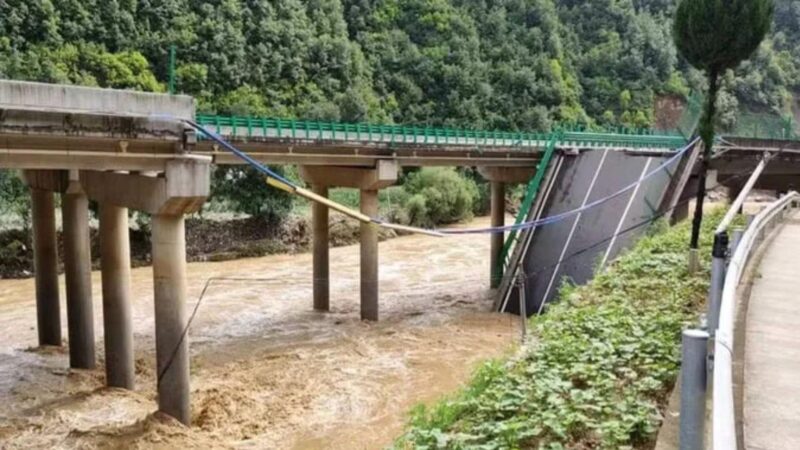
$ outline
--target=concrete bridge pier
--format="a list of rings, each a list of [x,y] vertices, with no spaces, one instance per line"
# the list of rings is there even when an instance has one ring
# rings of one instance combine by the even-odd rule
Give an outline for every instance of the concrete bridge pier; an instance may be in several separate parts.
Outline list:
[[[92,293],[90,244],[88,219],[89,215],[88,199],[80,184],[77,171],[71,171],[66,192],[62,196],[63,239],[65,280],[66,286],[70,366],[74,368],[91,369],[95,368],[95,349],[94,322]]]
[[[158,398],[160,410],[176,418],[185,424],[189,424],[191,420],[189,397],[189,367],[188,336],[186,308],[186,292],[187,288],[185,246],[184,219],[182,215],[159,215],[152,215],[152,251],[154,286],[155,319]]]
[[[322,311],[329,311],[330,305],[329,258],[329,210],[327,206],[317,203],[312,203],[312,235],[313,257],[313,306],[315,310]],[[312,187],[313,192],[323,197],[328,198],[328,186],[315,184]]]
[[[385,160],[378,160],[374,168],[339,167],[323,166],[300,166],[300,175],[318,194],[327,193],[329,187],[348,187],[360,190],[360,211],[373,218],[378,212],[378,190],[396,183],[399,167],[395,161]],[[378,230],[375,225],[362,223],[360,230],[361,260],[360,268],[361,320],[377,321],[379,316],[378,237]],[[312,208],[314,251],[313,267],[314,305],[315,309],[328,310],[329,290],[328,232],[329,228],[327,207],[315,204]]]
[[[360,312],[362,320],[377,321],[379,317],[379,271],[378,246],[379,242],[378,227],[374,224],[361,222],[360,227],[360,287],[361,303]],[[361,189],[360,194],[360,211],[367,216],[376,217],[378,213],[378,191]]]
[[[505,200],[506,186],[510,184],[527,183],[535,173],[535,169],[528,167],[480,167],[479,173],[490,182],[491,192],[490,200],[491,222],[491,227],[501,227],[505,225]],[[502,279],[502,265],[501,254],[505,239],[505,232],[490,234],[490,288],[498,288]]]
[[[133,385],[132,341],[130,337],[129,282],[129,258],[127,245],[127,221],[124,208],[131,208],[151,214],[157,375],[159,410],[189,425],[191,420],[189,375],[188,320],[186,312],[186,299],[187,293],[184,215],[199,210],[209,193],[210,168],[208,159],[192,160],[173,160],[166,163],[165,172],[157,176],[91,171],[82,171],[80,177],[88,196],[103,205],[102,217],[105,247],[120,244],[122,248],[110,254],[104,262],[104,278],[110,281],[104,284],[104,305],[108,306],[108,318],[103,321],[111,326],[120,323],[125,330],[112,335],[114,367],[108,367],[109,383],[118,382],[126,387]],[[122,281],[113,279],[114,274],[119,274]]]
[[[110,386],[134,390],[134,364],[130,276],[130,251],[128,217],[128,209],[103,202],[100,206],[100,224],[101,275],[103,304],[103,321],[105,333],[105,362],[106,384]]]
[[[58,258],[55,217],[54,198],[53,192],[31,186],[34,263],[38,338],[40,346],[48,345],[61,346],[61,331],[58,274]]]

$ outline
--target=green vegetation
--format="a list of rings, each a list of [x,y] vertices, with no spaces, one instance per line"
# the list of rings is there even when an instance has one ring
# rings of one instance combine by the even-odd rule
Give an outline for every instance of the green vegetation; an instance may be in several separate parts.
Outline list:
[[[689,88],[703,88],[704,78],[679,60],[670,32],[677,2],[660,0],[503,0],[489,3],[472,0],[163,0],[44,0],[38,1],[10,0],[0,3],[0,77],[159,91],[166,91],[169,45],[177,46],[176,89],[199,98],[199,110],[227,114],[256,114],[326,120],[369,121],[530,131],[547,129],[554,121],[587,122],[641,126],[653,124],[653,97],[661,93],[685,95]],[[735,101],[725,103],[735,117],[740,106],[761,111],[786,112],[790,93],[800,85],[800,0],[776,0],[774,31],[754,58],[725,80],[721,89]]]
[[[395,443],[398,448],[443,448],[460,449],[543,448],[548,449],[649,447],[661,421],[661,412],[679,370],[681,329],[695,318],[707,288],[708,273],[687,274],[685,244],[691,231],[687,221],[671,229],[658,223],[652,233],[584,287],[563,286],[559,294],[559,301],[548,308],[548,314],[531,319],[532,336],[515,355],[505,360],[487,363],[478,370],[470,384],[456,396],[427,408],[420,406],[414,412],[407,432]],[[723,211],[717,211],[703,225],[703,235],[709,238]],[[710,255],[710,248],[703,248],[701,255]]]
[[[674,40],[679,51],[695,68],[705,71],[708,82],[708,92],[699,126],[699,133],[704,145],[704,156],[699,180],[691,242],[691,248],[697,249],[705,194],[705,181],[714,141],[716,113],[716,105],[719,93],[719,78],[723,71],[736,68],[742,61],[750,57],[762,42],[770,28],[774,7],[772,0],[735,0],[723,3],[716,0],[681,0],[676,11],[674,23]]]
[[[555,121],[605,125],[649,126],[654,122],[653,98],[660,94],[685,96],[691,89],[704,89],[705,77],[678,58],[669,27],[676,8],[672,0],[502,0],[491,2],[472,0],[85,0],[0,1],[0,77],[164,92],[167,86],[169,46],[177,47],[176,90],[197,97],[199,111],[223,114],[255,115],[523,131],[547,130]],[[721,74],[719,116],[724,127],[735,127],[745,111],[779,114],[791,112],[791,93],[800,87],[800,0],[777,0],[773,31],[754,56],[735,70]],[[250,170],[224,169],[214,179],[227,182],[213,190],[219,200],[243,212],[283,218],[289,201],[255,180]],[[261,189],[243,200],[229,194]]]

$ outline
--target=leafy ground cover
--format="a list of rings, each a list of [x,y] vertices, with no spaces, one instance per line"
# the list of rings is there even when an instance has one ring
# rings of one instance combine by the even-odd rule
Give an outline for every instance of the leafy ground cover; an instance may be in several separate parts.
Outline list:
[[[686,262],[689,222],[671,228],[658,224],[628,252],[584,287],[562,286],[558,300],[543,316],[531,318],[532,336],[513,356],[505,360],[487,362],[477,371],[469,385],[456,395],[430,407],[419,406],[414,410],[407,432],[396,441],[396,448],[504,449],[508,448],[579,449],[651,448],[662,418],[661,413],[679,372],[681,330],[696,317],[707,289],[707,271],[689,275]],[[718,212],[711,215],[703,224],[701,256],[709,255],[713,228],[722,215]]]

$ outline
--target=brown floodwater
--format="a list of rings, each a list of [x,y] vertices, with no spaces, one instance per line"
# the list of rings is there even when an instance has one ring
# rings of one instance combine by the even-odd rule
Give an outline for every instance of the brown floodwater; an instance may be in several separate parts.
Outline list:
[[[104,388],[101,303],[99,273],[93,273],[98,370],[69,370],[66,348],[37,349],[33,280],[0,280],[0,448],[193,448],[368,449],[389,446],[402,431],[410,409],[421,402],[429,403],[458,389],[482,360],[502,355],[514,347],[518,332],[517,318],[489,312],[492,302],[488,286],[488,236],[445,238],[407,236],[380,243],[380,323],[366,323],[359,320],[358,246],[331,249],[331,312],[318,314],[311,309],[311,254],[273,256],[216,263],[188,264],[190,312],[207,281],[213,278],[190,330],[193,426],[188,428],[155,413],[154,348],[152,277],[150,268],[133,269],[132,281],[137,386],[135,392]],[[248,281],[221,279],[247,277]]]

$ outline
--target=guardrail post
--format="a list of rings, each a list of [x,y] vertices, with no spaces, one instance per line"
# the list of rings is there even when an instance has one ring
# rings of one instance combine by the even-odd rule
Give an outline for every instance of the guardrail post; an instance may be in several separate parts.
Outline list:
[[[682,332],[681,394],[680,415],[680,433],[679,442],[681,450],[700,450],[704,449],[706,403],[707,371],[707,347],[709,335],[706,331],[690,329]]]
[[[527,333],[527,329],[526,290],[526,277],[523,271],[521,269],[518,275],[517,284],[519,296],[519,308],[521,323],[521,343],[525,343]]]
[[[709,289],[708,304],[708,328],[711,334],[714,334],[718,326],[719,313],[725,279],[726,265],[726,259],[729,240],[727,232],[722,232],[715,235],[712,253],[711,282]]]
[[[733,255],[737,248],[742,238],[744,233],[744,229],[738,227],[733,230],[730,246],[729,255]]]

